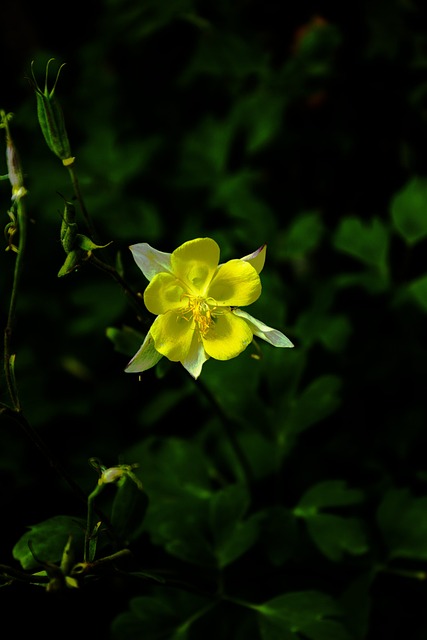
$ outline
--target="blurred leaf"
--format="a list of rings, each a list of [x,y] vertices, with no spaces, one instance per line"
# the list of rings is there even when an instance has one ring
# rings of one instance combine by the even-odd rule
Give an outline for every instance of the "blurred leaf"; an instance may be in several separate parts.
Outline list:
[[[340,515],[321,513],[321,509],[347,506],[359,503],[363,500],[363,493],[355,489],[349,489],[343,480],[333,480],[316,484],[305,493],[294,510],[295,515],[304,519],[309,533],[314,542],[323,554],[333,561],[339,562],[345,552],[357,555],[365,553],[368,549],[368,544],[365,531],[361,520],[354,517],[344,517]]]
[[[344,517],[336,515],[319,513],[313,516],[310,516],[305,519],[308,531],[312,539],[322,553],[331,560],[335,562],[341,561],[345,553],[349,553],[353,555],[360,555],[366,553],[369,549],[366,533],[363,523],[360,519],[352,517]]]
[[[138,351],[144,341],[144,335],[130,327],[124,325],[122,329],[118,329],[114,327],[107,327],[106,332],[107,338],[113,342],[116,351],[130,358]]]
[[[413,281],[407,285],[407,291],[411,296],[419,305],[423,310],[423,311],[427,312],[427,275],[425,275]]]
[[[57,563],[61,560],[64,548],[70,536],[72,536],[72,547],[76,555],[76,562],[81,560],[83,555],[84,535],[86,524],[84,520],[63,515],[58,515],[35,525],[29,527],[30,530],[21,537],[13,548],[13,557],[21,563],[24,570],[31,570],[40,567],[40,562],[35,560],[30,550],[29,543],[30,543],[38,559],[42,562],[48,562]]]
[[[370,567],[367,571],[357,575],[355,579],[350,581],[347,585],[339,598],[339,602],[342,608],[345,613],[346,627],[350,629],[355,639],[360,640],[364,640],[368,637],[369,633],[373,603],[372,591],[371,590],[373,581],[377,575],[374,567]]]
[[[321,482],[314,485],[307,490],[300,500],[297,506],[298,511],[298,515],[309,515],[319,509],[331,507],[337,507],[351,505],[359,503],[363,501],[364,496],[363,492],[357,489],[349,489],[345,480],[332,480]]]
[[[295,260],[305,256],[312,251],[319,245],[325,230],[323,222],[319,211],[307,211],[299,214],[292,222],[286,230],[280,232],[275,241],[275,254],[278,259],[285,260]]]
[[[379,273],[386,277],[388,273],[389,232],[381,220],[375,217],[367,223],[356,216],[350,216],[342,220],[333,238],[333,244],[335,248],[356,258],[371,267],[375,267]]]
[[[192,131],[186,134],[181,154],[181,170],[177,182],[181,186],[192,187],[209,185],[214,187],[219,179],[224,173],[226,169],[229,151],[233,134],[233,130],[228,122],[214,119],[210,114]]]
[[[306,638],[313,640],[350,640],[350,636],[342,624],[334,619],[342,616],[342,612],[335,600],[328,595],[318,591],[302,591],[300,592],[288,593],[277,597],[256,607],[258,614],[258,621],[262,640],[302,640]]]
[[[112,506],[111,519],[111,523],[116,534],[126,545],[138,538],[143,533],[145,515],[148,505],[148,498],[145,492],[140,489],[132,479],[127,477],[115,487],[116,491]]]
[[[257,245],[261,245],[265,238],[272,235],[276,227],[273,212],[265,200],[258,197],[255,191],[257,176],[253,171],[244,169],[234,174],[224,175],[218,182],[210,200],[210,206],[223,208],[230,218],[243,221],[245,234],[248,243],[258,237]]]
[[[245,553],[256,541],[259,531],[259,517],[253,516],[246,520],[242,520],[249,506],[250,498],[247,488],[240,484],[234,484],[214,493],[210,500],[209,523],[212,534],[214,547],[219,567],[223,568]]]
[[[348,339],[352,331],[351,323],[347,316],[338,314],[329,314],[317,309],[309,309],[299,315],[296,323],[293,328],[296,335],[300,337],[301,341],[306,347],[310,347],[314,343],[319,342],[331,351],[338,352],[345,348]]]
[[[89,335],[97,334],[104,331],[107,326],[122,314],[125,308],[126,302],[114,282],[107,280],[104,282],[99,282],[94,286],[93,282],[80,283],[78,288],[70,292],[70,298],[75,307],[69,319],[68,330],[71,335]]]
[[[427,178],[415,177],[407,182],[402,189],[393,196],[390,206],[390,212],[395,228],[409,245],[415,244],[423,238],[427,236]]]
[[[427,560],[427,497],[413,497],[409,489],[391,489],[387,493],[379,506],[377,514],[377,521],[385,541],[389,549],[391,558],[408,558],[416,560]]]
[[[216,76],[222,78],[226,75],[229,78],[239,78],[251,75],[262,75],[268,67],[268,54],[258,48],[256,42],[249,41],[240,35],[230,31],[214,29],[211,25],[203,32],[198,40],[197,48],[189,64],[181,76],[181,82],[188,83],[199,75]]]
[[[277,567],[281,566],[295,554],[295,549],[299,534],[297,525],[297,521],[292,511],[282,506],[273,506],[264,510],[262,524],[262,533],[260,537],[260,544],[272,565]]]
[[[147,427],[156,423],[162,419],[178,405],[178,403],[184,400],[191,401],[190,397],[194,392],[194,385],[184,385],[178,389],[164,389],[161,394],[157,394],[149,401],[145,403],[141,411],[141,422]]]
[[[334,375],[322,375],[315,380],[309,385],[296,397],[285,400],[283,423],[283,428],[288,432],[294,432],[298,433],[306,429],[327,417],[337,409],[340,404],[339,392],[341,388],[341,382],[340,378]]]
[[[200,566],[216,566],[216,561],[211,542],[206,536],[209,507],[209,499],[212,493],[211,482],[209,475],[210,464],[201,447],[195,442],[170,437],[166,439],[150,438],[126,453],[126,457],[137,462],[141,471],[141,476],[149,501],[144,526],[154,544],[162,546],[171,555]]]
[[[183,590],[173,589],[164,589],[159,586],[155,596],[141,596],[131,599],[129,605],[129,611],[119,614],[112,623],[112,640],[135,640],[135,638],[144,638],[144,640],[185,640],[193,623],[206,612],[214,606],[213,602]]]

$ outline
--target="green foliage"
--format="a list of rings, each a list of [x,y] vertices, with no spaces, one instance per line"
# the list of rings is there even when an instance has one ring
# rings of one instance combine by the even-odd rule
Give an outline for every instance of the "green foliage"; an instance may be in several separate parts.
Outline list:
[[[394,195],[390,204],[390,213],[395,229],[409,245],[415,244],[427,236],[427,180],[423,177],[416,176],[412,178]]]
[[[167,638],[171,640],[184,640],[190,637],[189,633],[194,622],[214,605],[204,598],[178,591],[160,589],[155,596],[141,596],[130,600],[130,611],[123,613],[116,618],[112,626],[112,639],[129,640],[140,636],[150,640],[156,640],[162,638]]]
[[[378,523],[391,558],[407,558],[415,560],[426,560],[427,556],[427,497],[414,497],[408,489],[390,489],[385,495],[379,506],[377,514]]]
[[[93,8],[78,2],[53,28],[41,4],[30,12],[26,2],[3,14],[2,122],[0,126],[0,209],[5,233],[0,263],[3,344],[0,407],[0,462],[2,529],[0,568],[3,626],[26,638],[40,625],[44,634],[150,640],[350,640],[427,637],[424,609],[427,519],[425,400],[427,281],[426,83],[423,77],[427,47],[420,6],[409,2],[349,3],[332,10],[319,2],[314,13],[285,3],[102,0]],[[211,236],[221,247],[221,263],[268,245],[260,298],[246,311],[290,337],[294,349],[278,349],[257,337],[239,356],[228,361],[208,359],[197,381],[149,344],[153,367],[139,375],[123,371],[144,342],[154,318],[144,306],[145,279],[128,248],[142,241],[168,254],[186,240]]]
[[[379,275],[387,277],[389,235],[383,222],[377,218],[372,219],[369,223],[365,223],[357,217],[348,217],[342,220],[334,236],[334,245],[337,249],[346,253],[356,258],[369,267],[376,269]]]
[[[51,518],[43,522],[30,526],[28,531],[20,538],[13,548],[13,557],[20,562],[21,566],[27,570],[32,570],[36,568],[40,568],[40,563],[56,563],[60,561],[65,547],[70,536],[72,537],[72,544],[75,551],[77,551],[83,542],[85,522],[81,519],[58,515]]]
[[[369,549],[369,543],[364,529],[363,522],[360,518],[338,515],[331,513],[325,513],[324,510],[350,505],[360,502],[363,498],[363,494],[358,490],[348,489],[343,481],[325,481],[310,488],[303,496],[294,510],[295,515],[304,519],[309,533],[314,542],[323,554],[331,560],[337,562],[341,561],[345,553],[356,555],[365,554]]]
[[[259,626],[262,640],[291,640],[303,638],[310,638],[310,640],[348,640],[352,637],[346,630],[341,621],[334,619],[340,617],[342,613],[334,600],[326,594],[316,591],[303,591],[280,595],[275,598],[257,606]]]

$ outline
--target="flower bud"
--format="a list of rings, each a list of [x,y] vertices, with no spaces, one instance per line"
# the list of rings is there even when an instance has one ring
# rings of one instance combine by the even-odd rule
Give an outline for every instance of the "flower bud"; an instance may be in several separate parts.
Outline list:
[[[13,117],[11,113],[7,114],[3,111],[0,111],[0,128],[5,128],[6,134],[6,159],[8,171],[8,177],[12,187],[12,200],[18,200],[25,195],[27,191],[24,185],[23,177],[23,173],[18,153],[11,137],[8,122]]]
[[[35,91],[37,103],[37,111],[39,123],[46,142],[51,151],[60,158],[65,166],[69,166],[73,164],[75,158],[71,156],[70,146],[61,106],[55,94],[56,85],[62,68],[64,64],[60,66],[52,89],[49,92],[47,84],[49,65],[53,58],[47,62],[44,91],[42,91],[35,78],[33,70],[33,62],[31,66],[32,72],[32,84]]]
[[[65,201],[65,206],[60,233],[60,239],[64,250],[68,255],[74,248],[78,227],[75,221],[76,217],[75,207],[71,202]]]

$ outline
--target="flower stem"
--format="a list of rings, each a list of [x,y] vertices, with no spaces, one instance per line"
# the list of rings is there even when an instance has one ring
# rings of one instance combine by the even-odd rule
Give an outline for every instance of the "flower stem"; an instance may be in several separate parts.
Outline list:
[[[81,191],[77,175],[74,168],[74,164],[72,164],[67,167],[75,195],[79,204],[82,214],[86,224],[87,228],[92,240],[96,241],[97,235],[94,225],[85,205],[83,197]]]
[[[142,319],[147,326],[147,327],[151,324],[151,320],[149,319],[145,308],[141,305],[142,297],[141,293],[136,293],[128,284],[126,281],[115,268],[99,259],[92,252],[89,259],[95,267],[108,274],[121,286],[124,292],[131,302],[136,310],[140,319],[142,314]]]
[[[16,205],[19,239],[17,250],[14,272],[12,290],[10,300],[6,326],[4,332],[4,365],[5,377],[10,399],[15,410],[19,412],[21,408],[14,372],[14,366],[15,354],[12,353],[12,339],[16,310],[18,290],[22,274],[26,242],[27,220],[25,204],[25,199],[21,198],[16,201]]]

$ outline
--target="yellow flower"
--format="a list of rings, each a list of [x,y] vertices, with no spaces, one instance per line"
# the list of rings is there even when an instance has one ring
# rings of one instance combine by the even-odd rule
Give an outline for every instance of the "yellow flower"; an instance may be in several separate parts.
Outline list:
[[[200,375],[204,362],[211,357],[218,360],[228,360],[237,356],[251,343],[255,335],[278,347],[293,347],[292,343],[285,335],[257,320],[239,308],[254,303],[261,295],[261,284],[259,274],[265,263],[266,246],[240,259],[234,259],[219,265],[220,251],[216,242],[209,238],[199,238],[184,243],[171,254],[158,251],[146,243],[136,244],[130,247],[136,263],[146,277],[150,281],[144,293],[144,301],[147,308],[156,317],[141,347],[126,367],[126,372],[142,372],[153,366],[164,356],[172,361],[180,362],[195,379]]]

